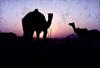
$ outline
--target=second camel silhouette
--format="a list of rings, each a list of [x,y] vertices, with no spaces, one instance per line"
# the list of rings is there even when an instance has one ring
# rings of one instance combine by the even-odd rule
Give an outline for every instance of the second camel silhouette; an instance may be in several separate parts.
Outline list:
[[[73,21],[73,23],[69,23],[70,27],[71,25],[74,31],[80,38],[85,39],[92,40],[100,38],[100,31],[96,30],[98,29],[89,30],[86,28],[76,28],[76,27],[74,23]]]

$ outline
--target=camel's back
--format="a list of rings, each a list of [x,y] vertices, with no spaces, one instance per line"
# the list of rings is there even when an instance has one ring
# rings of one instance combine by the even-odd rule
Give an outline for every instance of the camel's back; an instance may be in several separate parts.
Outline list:
[[[34,29],[38,29],[46,27],[45,26],[46,20],[43,14],[39,12],[31,12],[27,14],[22,20],[23,23],[30,24]]]
[[[43,14],[39,12],[37,13],[33,12],[32,17],[32,22],[38,24],[42,24],[46,22],[45,18]]]
[[[41,13],[40,12],[36,13],[34,12],[32,17],[31,22],[33,26],[34,29],[37,30],[43,30],[44,29],[46,25],[46,21],[45,16]]]

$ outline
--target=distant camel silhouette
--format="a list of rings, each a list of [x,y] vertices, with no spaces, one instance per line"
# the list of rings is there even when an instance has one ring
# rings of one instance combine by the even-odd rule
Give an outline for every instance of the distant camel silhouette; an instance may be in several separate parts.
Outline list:
[[[91,39],[99,38],[100,36],[100,32],[99,31],[95,29],[91,30],[89,30],[86,28],[76,28],[75,23],[74,25],[74,21],[73,23],[69,23],[70,27],[71,25],[74,31],[80,38]]]
[[[74,25],[74,21],[73,23],[69,23],[70,27],[71,25],[73,29],[76,34],[80,37],[86,37],[88,31],[85,27],[84,29],[82,28],[76,28],[75,23]]]
[[[48,20],[47,22],[43,14],[38,11],[38,9],[33,10],[35,11],[29,13],[22,19],[22,23],[24,35],[24,37],[29,38],[31,38],[31,40],[34,33],[34,31],[36,31],[37,37],[38,40],[39,38],[39,36],[42,31],[44,32],[43,38],[46,39],[47,33],[47,31],[50,26],[52,21],[53,15],[52,13],[48,13]]]

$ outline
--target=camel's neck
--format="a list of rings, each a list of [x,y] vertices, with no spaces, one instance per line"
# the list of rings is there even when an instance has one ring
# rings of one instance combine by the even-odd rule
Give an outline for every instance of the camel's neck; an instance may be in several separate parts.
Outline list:
[[[47,28],[49,28],[51,24],[52,20],[53,19],[48,17],[48,20],[46,24],[47,24]]]
[[[74,24],[72,27],[75,33],[76,33],[76,28]]]

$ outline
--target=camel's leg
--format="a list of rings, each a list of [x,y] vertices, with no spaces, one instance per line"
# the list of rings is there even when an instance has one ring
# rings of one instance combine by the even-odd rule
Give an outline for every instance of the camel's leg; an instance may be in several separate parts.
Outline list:
[[[22,21],[23,32],[24,38],[28,40],[32,40],[34,31],[31,29],[31,25],[29,24],[27,23],[29,22]]]
[[[43,37],[43,39],[46,39],[47,34],[47,30],[42,31],[44,32]]]
[[[30,31],[30,38],[33,39],[33,37],[34,31]]]
[[[25,42],[24,42],[26,47],[31,48],[33,43],[32,44],[33,40],[33,31],[29,31],[27,34],[27,36],[25,38]]]
[[[30,31],[28,32],[27,32],[26,36],[25,36],[27,40],[32,40],[33,38],[33,33],[34,32]]]
[[[22,20],[23,34],[24,38],[26,38],[28,36],[29,32],[29,26],[26,22]]]
[[[39,39],[40,32],[36,31],[37,39],[38,41]]]

